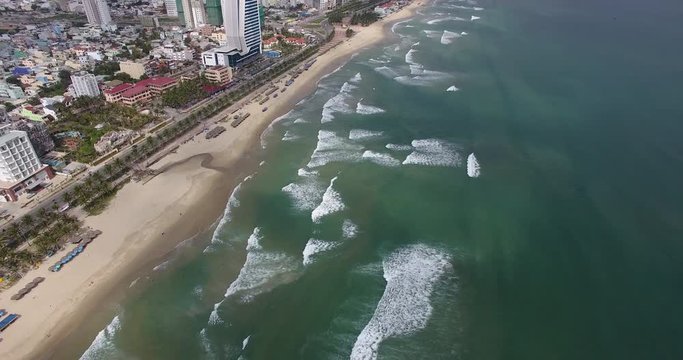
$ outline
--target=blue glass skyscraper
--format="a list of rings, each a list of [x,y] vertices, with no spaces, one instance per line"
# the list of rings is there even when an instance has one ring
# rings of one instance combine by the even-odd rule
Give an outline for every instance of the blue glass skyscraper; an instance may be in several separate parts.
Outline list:
[[[258,0],[222,0],[223,19],[226,35],[227,47],[235,49],[235,51],[229,55],[230,66],[235,66],[256,56],[261,53],[261,26],[259,17]]]

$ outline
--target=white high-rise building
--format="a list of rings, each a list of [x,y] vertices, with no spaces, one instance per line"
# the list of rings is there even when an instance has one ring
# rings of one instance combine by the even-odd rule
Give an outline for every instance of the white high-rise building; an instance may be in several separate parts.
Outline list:
[[[83,2],[87,18],[90,24],[97,25],[105,27],[111,24],[111,19],[108,6],[105,0],[84,0]]]
[[[0,181],[11,183],[15,183],[24,180],[41,169],[41,164],[37,155],[30,142],[26,132],[13,130],[7,131],[5,129],[0,138]]]
[[[71,76],[72,84],[74,88],[75,96],[78,97],[85,96],[96,97],[100,95],[100,91],[98,85],[95,75],[85,72],[81,72]]]
[[[207,17],[205,8],[203,0],[181,0],[181,4],[183,8],[183,15],[185,23],[186,28],[193,29],[201,26],[207,24]]]
[[[178,16],[178,12],[176,0],[164,0],[165,8],[166,8],[166,12],[168,16],[173,16],[177,17]]]
[[[230,65],[234,66],[245,60],[261,53],[261,28],[258,5],[258,0],[222,0],[221,4],[223,15],[224,26],[226,34],[226,47],[231,48],[234,53],[230,54]]]

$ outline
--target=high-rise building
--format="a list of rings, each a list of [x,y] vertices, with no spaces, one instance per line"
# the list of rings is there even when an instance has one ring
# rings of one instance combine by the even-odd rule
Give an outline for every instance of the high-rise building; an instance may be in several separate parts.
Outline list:
[[[221,4],[221,0],[206,0],[206,8],[207,20],[208,24],[219,26],[223,25],[223,18]]]
[[[83,2],[87,18],[89,23],[94,25],[98,25],[103,27],[107,26],[111,24],[111,19],[108,6],[105,0],[84,0]]]
[[[185,27],[189,29],[193,29],[201,26],[207,24],[207,14],[204,5],[203,0],[178,0],[177,4],[177,8],[178,16],[181,17],[181,22]]]
[[[26,131],[13,130],[11,123],[0,127],[0,201],[17,201],[20,195],[29,192],[33,192],[48,180],[54,177],[54,173],[50,167],[41,163]]]
[[[85,96],[96,97],[100,95],[100,91],[98,85],[95,75],[83,71],[72,75],[71,78],[72,84],[74,88],[75,96],[78,97]]]
[[[9,130],[4,130],[0,138],[0,181],[15,183],[23,180],[38,171],[41,167],[40,161],[29,140],[27,133],[23,131]]]
[[[235,50],[229,55],[230,61],[230,65],[234,66],[252,57],[261,53],[261,26],[259,17],[258,0],[222,0],[222,6],[224,26],[226,33],[226,38],[227,46]]]
[[[166,10],[167,15],[176,17],[179,15],[178,12],[178,8],[176,0],[164,0],[164,2]]]

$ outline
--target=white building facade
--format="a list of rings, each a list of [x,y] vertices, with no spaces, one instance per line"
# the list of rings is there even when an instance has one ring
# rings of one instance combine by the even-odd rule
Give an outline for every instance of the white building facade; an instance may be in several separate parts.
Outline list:
[[[95,75],[85,72],[81,72],[71,76],[72,83],[76,97],[87,96],[96,97],[100,95],[100,91],[98,85]]]
[[[10,130],[0,136],[0,181],[11,183],[15,183],[23,180],[32,175],[41,169],[41,164],[35,151],[29,140],[27,133],[23,131]]]
[[[178,12],[176,0],[164,0],[165,7],[166,9],[166,13],[168,16],[172,16],[176,17],[178,16]]]
[[[89,23],[94,25],[98,25],[102,27],[106,27],[111,24],[111,18],[108,5],[107,6],[106,0],[84,0],[83,3],[87,18]]]
[[[226,35],[226,47],[234,49],[234,53],[230,53],[230,66],[234,67],[240,63],[261,53],[261,28],[258,5],[259,0],[222,0],[221,5],[223,13],[223,18]]]

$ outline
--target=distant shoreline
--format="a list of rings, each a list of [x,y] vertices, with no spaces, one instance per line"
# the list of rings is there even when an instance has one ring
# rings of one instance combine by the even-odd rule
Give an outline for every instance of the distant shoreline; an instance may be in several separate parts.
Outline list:
[[[223,211],[228,197],[236,185],[257,167],[260,150],[260,135],[273,121],[287,113],[299,102],[312,94],[321,78],[343,65],[355,54],[384,40],[390,33],[392,24],[410,17],[426,2],[415,1],[399,11],[367,27],[360,28],[356,34],[317,58],[316,63],[308,70],[303,72],[287,90],[263,105],[254,102],[243,107],[243,112],[250,112],[251,116],[240,126],[234,129],[223,123],[228,130],[215,139],[207,140],[200,135],[154,165],[157,169],[166,167],[164,171],[146,184],[130,183],[120,190],[107,209],[101,215],[85,218],[85,225],[102,230],[103,234],[90,245],[86,251],[60,273],[50,273],[47,269],[49,262],[29,272],[25,279],[43,275],[47,280],[21,301],[9,301],[9,296],[14,293],[14,287],[0,294],[0,306],[23,317],[2,334],[3,340],[0,344],[0,359],[18,359],[73,358],[79,356],[92,341],[96,333],[91,329],[79,329],[89,321],[101,323],[98,332],[109,320],[97,319],[97,314],[106,310],[101,306],[124,297],[131,279],[142,273],[147,273],[181,242],[209,229]],[[284,87],[284,75],[276,81],[278,87]],[[215,118],[219,119],[231,113],[228,108]],[[18,288],[24,285],[23,280],[14,285]],[[268,106],[268,112],[261,112],[263,106]],[[82,348],[78,354],[72,354],[76,348]],[[341,30],[335,36],[344,36]]]

